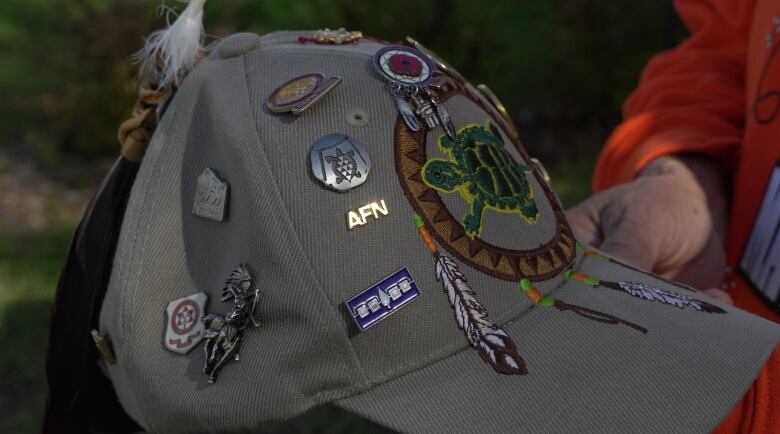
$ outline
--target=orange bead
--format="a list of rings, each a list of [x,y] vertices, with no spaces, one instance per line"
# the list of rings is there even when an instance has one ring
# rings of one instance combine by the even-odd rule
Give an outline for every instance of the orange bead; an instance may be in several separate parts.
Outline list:
[[[418,230],[424,243],[431,252],[435,254],[438,250],[437,246],[435,242],[428,231],[426,227],[419,227]]]
[[[583,281],[589,278],[589,277],[587,274],[579,272],[572,274],[572,276],[573,278],[579,281]]]

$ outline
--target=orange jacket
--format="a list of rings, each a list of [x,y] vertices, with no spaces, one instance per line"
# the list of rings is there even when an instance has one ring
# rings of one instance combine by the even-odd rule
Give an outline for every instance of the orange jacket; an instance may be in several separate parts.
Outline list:
[[[593,190],[600,191],[634,178],[649,161],[662,155],[676,153],[700,153],[719,159],[733,174],[733,195],[726,249],[729,269],[736,269],[758,213],[769,178],[780,157],[780,2],[769,0],[676,0],[675,7],[693,35],[676,48],[655,56],[642,73],[639,86],[624,105],[624,121],[613,133],[603,150],[596,168]],[[719,433],[747,432],[780,433],[780,346],[744,399],[718,429]],[[780,323],[780,315],[767,308],[735,272],[729,272],[723,282],[737,306]]]

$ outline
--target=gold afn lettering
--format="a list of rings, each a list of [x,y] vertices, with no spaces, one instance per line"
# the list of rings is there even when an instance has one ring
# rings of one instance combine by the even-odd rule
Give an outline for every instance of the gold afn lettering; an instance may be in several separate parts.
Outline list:
[[[389,212],[385,200],[381,200],[378,202],[372,202],[360,207],[355,210],[350,210],[347,214],[347,225],[349,230],[367,224],[369,220],[369,217],[373,217],[374,221],[389,214]]]

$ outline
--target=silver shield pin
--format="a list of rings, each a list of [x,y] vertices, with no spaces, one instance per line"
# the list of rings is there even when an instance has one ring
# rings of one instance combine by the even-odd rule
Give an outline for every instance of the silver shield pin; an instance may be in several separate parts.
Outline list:
[[[220,222],[225,220],[229,190],[229,186],[227,182],[222,180],[213,169],[206,168],[197,179],[197,187],[193,207],[193,214],[208,219]]]
[[[338,192],[344,192],[356,187],[365,182],[371,168],[371,160],[365,148],[359,141],[344,134],[334,133],[322,137],[313,144],[310,153],[311,170],[315,178],[328,187]]]
[[[188,352],[193,348],[203,339],[205,329],[201,319],[204,315],[205,306],[208,296],[203,292],[199,293],[171,301],[166,308],[167,318],[166,324],[167,324],[164,344],[167,349],[174,352],[184,354]]]

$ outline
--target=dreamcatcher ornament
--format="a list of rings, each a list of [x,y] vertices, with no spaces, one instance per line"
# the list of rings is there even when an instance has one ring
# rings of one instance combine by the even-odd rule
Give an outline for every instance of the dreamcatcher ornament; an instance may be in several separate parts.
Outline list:
[[[391,45],[380,50],[374,55],[373,62],[375,69],[387,83],[388,88],[396,103],[396,108],[409,130],[415,132],[420,130],[422,126],[417,118],[422,119],[430,130],[440,125],[450,138],[454,138],[456,133],[454,125],[448,112],[439,100],[436,92],[445,82],[439,78],[434,76],[438,71],[435,65],[421,52],[413,48],[399,45]]]

